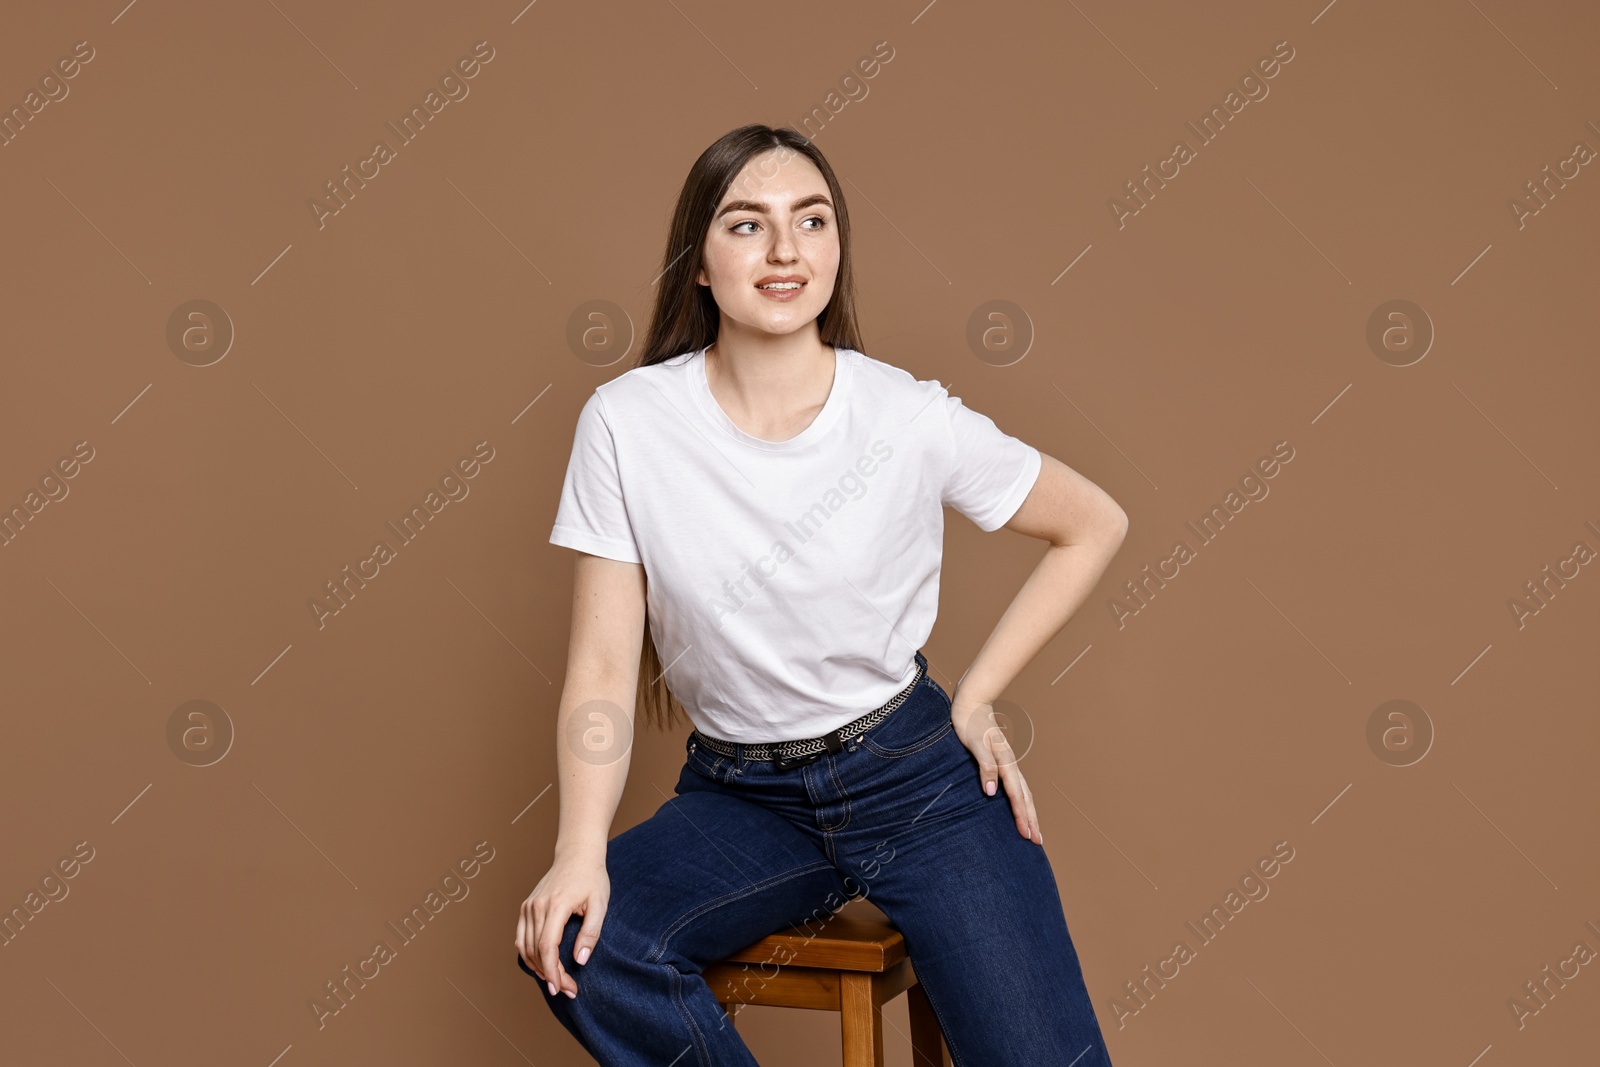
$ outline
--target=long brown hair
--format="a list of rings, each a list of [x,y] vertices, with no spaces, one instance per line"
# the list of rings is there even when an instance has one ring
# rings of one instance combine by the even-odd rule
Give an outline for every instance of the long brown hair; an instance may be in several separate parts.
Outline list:
[[[780,163],[798,153],[811,161],[825,178],[834,207],[840,250],[838,272],[832,296],[816,321],[822,343],[864,352],[857,320],[849,218],[842,189],[828,161],[810,140],[788,127],[749,124],[730,131],[706,148],[693,164],[679,194],[661,264],[661,273],[646,339],[635,367],[647,366],[711,345],[716,339],[721,315],[709,286],[700,286],[696,280],[702,267],[704,244],[716,209],[736,177],[752,157],[777,148]],[[637,698],[646,723],[666,731],[680,723],[683,709],[666,685],[664,671],[650,630],[647,611]]]

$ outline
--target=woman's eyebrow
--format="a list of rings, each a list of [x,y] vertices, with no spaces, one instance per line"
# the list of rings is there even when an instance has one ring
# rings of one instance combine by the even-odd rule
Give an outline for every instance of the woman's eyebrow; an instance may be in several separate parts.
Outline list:
[[[768,209],[764,203],[750,200],[734,200],[727,204],[717,212],[717,219],[731,212],[745,211],[768,214]],[[832,207],[831,202],[824,194],[814,194],[800,199],[790,205],[790,211],[795,212],[810,206],[820,204]]]

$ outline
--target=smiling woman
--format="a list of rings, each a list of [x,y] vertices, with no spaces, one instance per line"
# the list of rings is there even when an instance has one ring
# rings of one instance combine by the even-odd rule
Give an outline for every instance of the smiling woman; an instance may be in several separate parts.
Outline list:
[[[520,969],[540,979],[549,1009],[602,1065],[756,1063],[703,976],[707,966],[810,914],[871,876],[873,898],[901,932],[955,1062],[1107,1067],[1110,1061],[1074,950],[1028,786],[996,721],[993,701],[1086,598],[1120,544],[1126,518],[1103,491],[930,382],[867,354],[856,316],[849,213],[836,175],[813,143],[788,130],[753,124],[730,132],[701,153],[683,184],[668,237],[652,321],[638,365],[596,388],[580,409],[550,542],[577,550],[569,666],[556,714],[560,823],[552,866],[521,905],[516,938]],[[937,616],[946,506],[990,532],[1004,525],[1052,544],[956,690],[947,696],[923,650]],[[630,760],[625,740],[603,760],[565,740],[597,705],[669,727],[683,714],[693,723],[675,793],[649,818],[608,841]],[[893,840],[895,863],[882,867],[876,848]]]

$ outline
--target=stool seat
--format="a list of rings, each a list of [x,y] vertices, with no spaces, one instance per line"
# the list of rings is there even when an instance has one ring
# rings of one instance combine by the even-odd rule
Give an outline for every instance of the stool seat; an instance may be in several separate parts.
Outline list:
[[[776,932],[705,968],[703,976],[732,1019],[742,1004],[840,1011],[844,1067],[883,1067],[882,1004],[907,991],[914,1067],[949,1067],[950,1062],[934,1012],[916,977],[902,934],[874,907],[858,899],[832,915]]]

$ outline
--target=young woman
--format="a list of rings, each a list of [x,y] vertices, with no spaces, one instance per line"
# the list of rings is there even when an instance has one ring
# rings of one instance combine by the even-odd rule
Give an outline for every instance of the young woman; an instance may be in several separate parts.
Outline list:
[[[820,151],[792,130],[751,124],[719,138],[694,163],[677,202],[647,342],[637,366],[597,388],[582,408],[550,542],[577,549],[571,639],[557,723],[560,818],[553,864],[521,906],[516,938],[519,966],[539,979],[548,1007],[601,1065],[756,1064],[701,974],[704,967],[774,931],[834,911],[849,898],[867,896],[899,927],[956,1065],[1108,1067],[1110,1061],[1071,941],[1028,787],[991,704],[1084,602],[1124,539],[1125,513],[1096,485],[970,410],[938,384],[864,355],[855,315],[850,226],[838,180]],[[921,650],[936,619],[945,504],[987,531],[1004,527],[1051,543],[971,665],[947,695]],[[652,817],[607,841],[627,772],[636,706],[663,728],[682,710],[693,723],[675,792]]]

